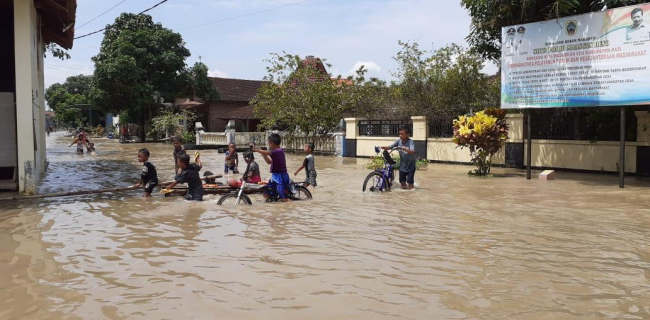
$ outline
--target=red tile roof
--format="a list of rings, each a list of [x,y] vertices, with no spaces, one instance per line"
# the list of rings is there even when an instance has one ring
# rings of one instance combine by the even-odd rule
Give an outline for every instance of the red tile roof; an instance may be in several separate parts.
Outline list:
[[[235,79],[211,77],[212,84],[219,94],[220,100],[225,101],[242,101],[248,102],[257,94],[257,90],[266,82],[264,81]]]

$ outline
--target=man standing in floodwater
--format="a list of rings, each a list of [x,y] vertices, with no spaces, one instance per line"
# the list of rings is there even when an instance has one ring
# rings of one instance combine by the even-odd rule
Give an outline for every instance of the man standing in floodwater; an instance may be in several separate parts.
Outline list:
[[[409,130],[402,126],[399,130],[399,136],[400,138],[391,145],[386,147],[381,148],[385,150],[397,147],[399,148],[400,160],[399,175],[399,179],[402,189],[414,189],[414,177],[416,169],[415,148],[414,141],[409,136]]]
[[[181,142],[181,138],[176,136],[172,138],[173,148],[174,146],[173,154],[175,169],[174,174],[176,175],[180,173],[179,167],[177,162],[180,156],[185,155],[186,155],[186,151],[185,151]]]
[[[632,25],[627,29],[626,40],[631,41],[645,41],[650,40],[650,30],[645,26],[644,21],[644,13],[642,8],[636,8],[631,11],[631,15]]]

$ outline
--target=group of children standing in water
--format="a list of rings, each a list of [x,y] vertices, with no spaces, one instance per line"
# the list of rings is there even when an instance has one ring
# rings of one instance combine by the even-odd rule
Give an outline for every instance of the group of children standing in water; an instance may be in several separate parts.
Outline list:
[[[269,190],[274,190],[282,201],[288,201],[288,197],[290,180],[286,165],[286,159],[284,151],[280,146],[281,142],[281,136],[277,134],[271,134],[268,138],[268,150],[259,149],[251,145],[250,150],[243,157],[246,164],[246,169],[240,181],[230,181],[229,184],[233,187],[239,187],[241,183],[258,184],[262,182],[259,166],[255,161],[254,153],[260,154],[266,163],[270,165],[271,178],[268,182]],[[190,163],[190,157],[183,148],[180,139],[174,137],[173,142],[174,148],[173,155],[175,163],[175,181],[165,188],[169,190],[181,183],[188,183],[188,191],[185,196],[186,200],[203,201],[204,185],[199,173],[202,168],[202,163],[198,152],[194,157],[194,163]],[[138,161],[143,164],[139,183],[134,187],[143,187],[145,197],[150,197],[153,190],[159,183],[155,166],[149,160],[150,152],[143,148],[138,151]],[[301,167],[295,172],[296,176],[303,168],[306,173],[306,181],[305,186],[316,186],[316,173],[313,154],[314,148],[313,143],[308,143],[304,149],[307,154]],[[225,154],[224,174],[231,172],[238,175],[239,158],[235,144],[230,144]],[[213,175],[206,171],[206,176]],[[205,176],[204,180],[211,180]]]

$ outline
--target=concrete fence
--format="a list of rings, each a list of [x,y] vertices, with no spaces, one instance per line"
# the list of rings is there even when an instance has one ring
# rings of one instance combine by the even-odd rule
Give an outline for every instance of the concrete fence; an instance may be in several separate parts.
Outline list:
[[[307,143],[314,143],[316,152],[320,153],[341,155],[340,145],[342,142],[343,133],[330,134],[321,136],[311,136],[313,137],[291,135],[279,132],[283,139],[281,146],[286,150],[291,151],[302,151]],[[199,131],[196,135],[196,145],[226,146],[233,136],[235,144],[240,147],[246,146],[253,143],[259,146],[265,146],[267,137],[269,133],[265,132],[233,132],[230,140],[227,132],[211,132]],[[341,142],[337,146],[337,140]]]
[[[299,136],[283,135],[283,139],[282,146],[285,150],[292,151],[302,151],[305,145],[310,143],[314,143],[314,151],[319,153],[330,154],[336,154],[337,147],[336,142],[336,135],[331,135],[327,135],[311,137]]]
[[[227,145],[227,138],[225,132],[207,132],[201,131],[196,134],[196,145]]]
[[[532,139],[532,155],[531,162],[533,167],[609,172],[617,172],[619,165],[619,142],[603,141],[559,140],[552,140]],[[415,143],[418,157],[434,162],[463,163],[471,163],[470,150],[458,148],[451,138],[429,137],[426,117],[412,117],[413,127],[412,138]],[[650,175],[650,113],[644,111],[635,113],[637,120],[637,142],[626,142],[626,161],[625,166],[626,172],[646,175]],[[509,137],[500,152],[495,155],[492,160],[495,165],[523,168],[526,161],[526,147],[524,139],[524,123],[522,114],[509,114],[505,117],[509,127]],[[375,155],[374,146],[387,146],[396,141],[398,137],[381,137],[360,135],[358,127],[359,121],[364,120],[359,118],[346,118],[346,133],[343,143],[344,157],[369,157]]]

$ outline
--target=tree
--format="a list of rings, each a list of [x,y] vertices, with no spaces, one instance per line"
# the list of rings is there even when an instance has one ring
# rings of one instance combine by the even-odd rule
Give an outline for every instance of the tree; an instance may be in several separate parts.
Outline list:
[[[604,8],[613,8],[647,2],[644,0],[606,0],[590,1],[568,0],[461,0],[461,4],[468,10],[472,19],[471,32],[466,38],[473,50],[485,58],[498,64],[501,54],[501,28],[505,26],[534,22],[567,16],[602,10]]]
[[[164,27],[158,23],[154,23],[151,16],[143,14],[139,15],[124,13],[116,19],[114,23],[106,27],[103,40],[98,54],[92,58],[95,64],[95,70],[94,74],[96,86],[93,97],[97,104],[105,110],[116,113],[124,112],[132,119],[137,119],[142,128],[140,132],[140,138],[145,142],[145,129],[152,107],[158,103],[157,97],[162,97],[168,101],[173,99],[183,86],[181,74],[185,67],[185,60],[190,54],[180,34]]]
[[[332,79],[325,69],[325,65],[320,59],[311,57],[302,60],[298,55],[284,54],[272,54],[267,69],[266,83],[259,89],[256,96],[250,103],[255,106],[255,113],[262,118],[262,128],[280,128],[289,132],[306,134],[311,136],[325,134],[335,130],[339,122],[344,116],[366,114],[377,107],[376,103],[381,100],[381,96],[372,96],[386,89],[384,83],[376,79],[366,80],[365,75],[366,71],[363,67],[358,70],[355,77],[343,78],[339,77]]]
[[[441,114],[454,116],[465,113],[473,109],[479,109],[488,106],[498,106],[500,99],[492,94],[495,90],[491,85],[489,77],[482,73],[483,65],[483,59],[478,55],[454,44],[429,52],[422,50],[417,42],[410,43],[399,41],[401,48],[394,58],[398,64],[398,68],[395,74],[397,81],[394,85],[395,94],[400,100],[406,114],[413,115],[423,115],[433,117]]]
[[[51,85],[45,92],[45,98],[49,106],[55,113],[57,122],[61,125],[71,127],[83,126],[89,120],[87,116],[90,105],[91,98],[90,97],[93,86],[93,77],[88,75],[69,76],[63,84],[57,83]]]
[[[184,76],[186,77],[185,81],[187,82],[187,95],[193,98],[199,98],[206,102],[213,102],[219,100],[219,95],[208,76],[208,67],[204,64],[200,62],[196,62],[193,67],[186,71]]]
[[[54,43],[50,43],[46,45],[45,46],[43,53],[44,57],[48,57],[47,56],[48,51],[52,56],[61,60],[65,60],[70,59],[70,56],[66,50],[62,48],[58,45]]]
[[[262,85],[256,96],[251,102],[255,107],[255,113],[262,118],[262,128],[281,128],[290,132],[299,132],[309,135],[314,135],[326,133],[334,129],[339,121],[345,109],[342,103],[341,87],[330,80],[328,74],[322,75],[320,70],[308,66],[304,67],[300,56],[288,54],[281,55],[272,53],[267,69],[268,73],[265,78],[268,82]]]
[[[391,91],[386,82],[376,78],[366,79],[367,69],[363,65],[355,72],[355,76],[348,77],[347,79],[337,79],[338,83],[345,86],[342,91],[344,104],[349,106],[345,116],[368,117],[366,118],[381,117],[389,117],[394,114],[390,107],[392,103],[392,98]]]
[[[169,109],[171,110],[165,110],[152,119],[152,125],[151,134],[157,137],[163,137],[167,138],[171,136],[180,136],[182,137],[191,136],[191,133],[188,129],[188,124],[193,123],[197,116],[194,112],[187,110],[183,110],[179,112]]]

